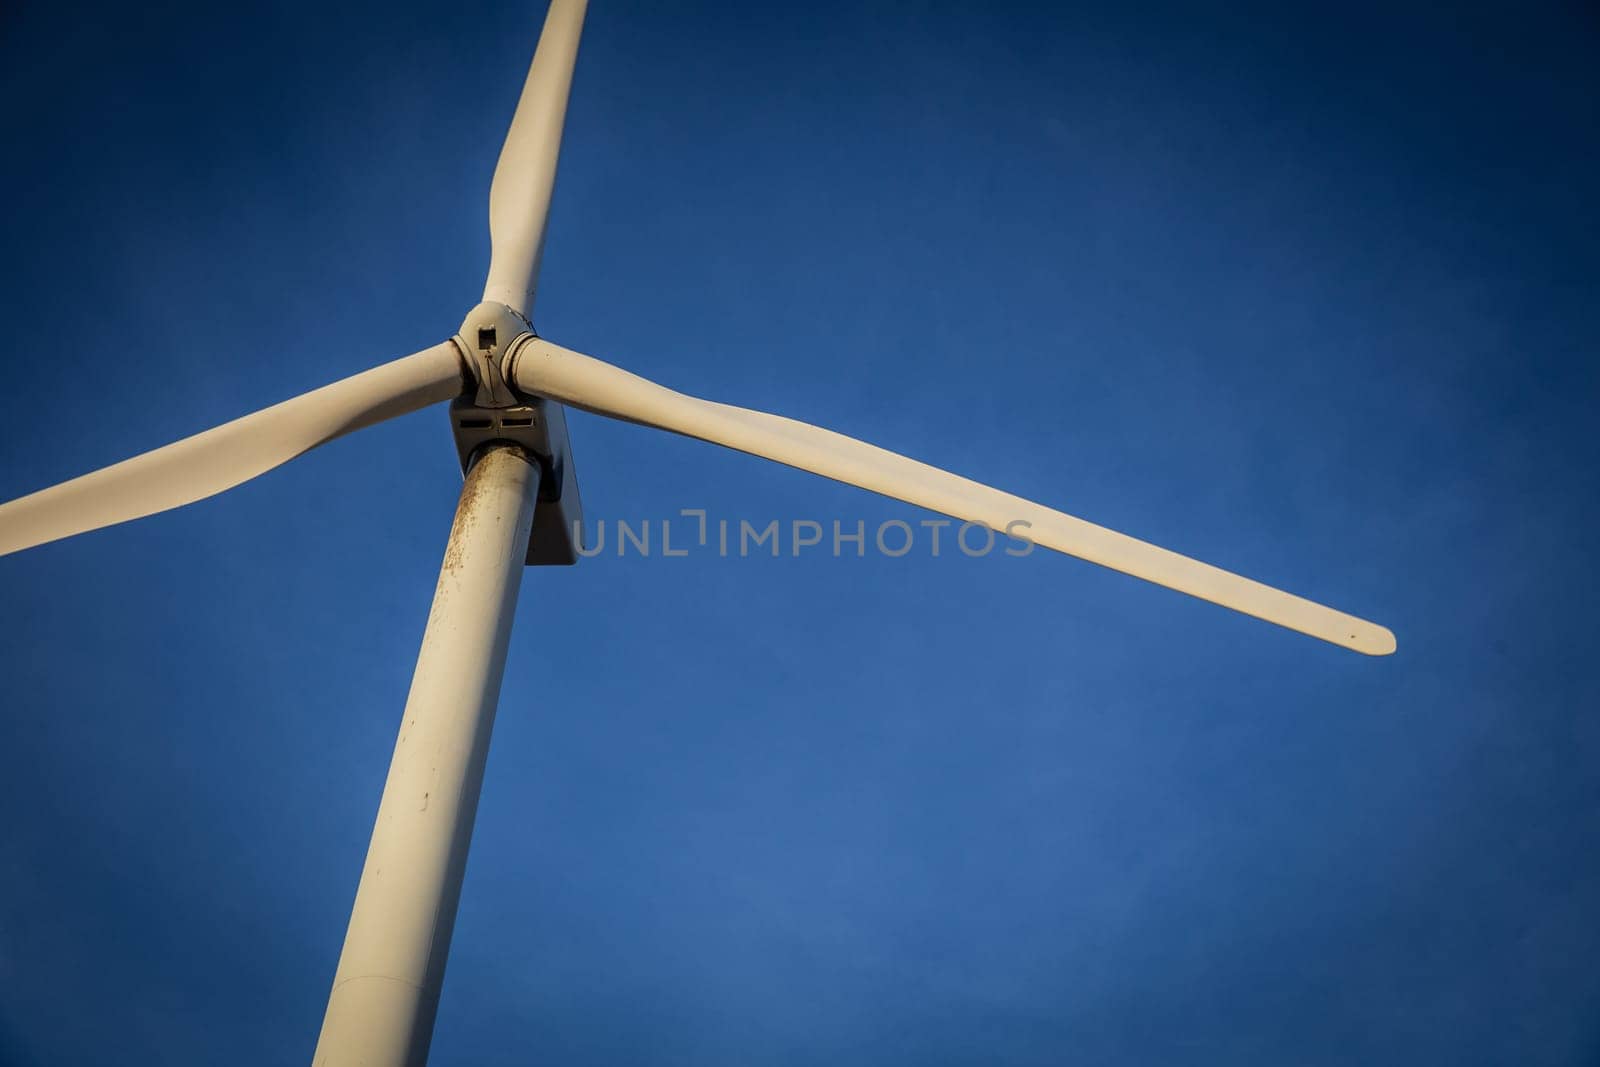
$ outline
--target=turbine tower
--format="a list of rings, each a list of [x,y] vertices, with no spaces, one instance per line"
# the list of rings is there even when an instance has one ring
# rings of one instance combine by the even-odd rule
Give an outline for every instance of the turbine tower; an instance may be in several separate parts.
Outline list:
[[[580,557],[581,505],[562,405],[673,432],[791,466],[1033,542],[1368,655],[1393,653],[1395,636],[1381,626],[858,440],[800,421],[684,395],[537,336],[531,321],[564,120],[587,0],[553,0],[489,190],[492,257],[482,297],[451,339],[140,456],[0,505],[0,555],[193,503],[247,481],[343,434],[447,400],[465,478],[314,1058],[315,1065],[419,1065],[427,1058],[524,564],[573,564]]]

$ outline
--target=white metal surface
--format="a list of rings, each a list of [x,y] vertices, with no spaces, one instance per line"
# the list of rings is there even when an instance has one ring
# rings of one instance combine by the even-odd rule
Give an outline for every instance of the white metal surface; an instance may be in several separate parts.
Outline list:
[[[314,1059],[316,1067],[413,1067],[426,1061],[479,796],[539,480],[539,466],[515,446],[500,444],[487,447],[466,476]]]
[[[804,422],[686,396],[602,361],[535,338],[518,348],[511,376],[516,389],[552,398],[592,412],[682,434],[781,463],[995,529],[1371,656],[1393,653],[1396,639],[1387,628],[858,440]]]
[[[587,0],[552,0],[529,72],[493,176],[490,197],[491,263],[482,299],[503,304],[531,318],[571,83]]]
[[[456,345],[445,342],[133,458],[0,505],[0,555],[189,504],[225,491],[344,434],[455,397],[463,389],[463,366]]]

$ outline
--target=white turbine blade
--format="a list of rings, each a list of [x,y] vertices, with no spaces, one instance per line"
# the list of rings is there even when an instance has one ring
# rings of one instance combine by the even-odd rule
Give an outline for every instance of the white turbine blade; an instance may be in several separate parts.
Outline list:
[[[341,435],[458,396],[463,391],[463,369],[458,348],[448,341],[147,453],[0,505],[0,555],[186,505],[232,488]]]
[[[1396,649],[1394,635],[1386,628],[886,450],[807,423],[680,394],[598,360],[534,338],[519,351],[512,374],[518,388],[600,414],[678,433],[775,461],[1000,531],[1011,529],[1021,538],[1368,655],[1386,655]]]
[[[482,299],[507,305],[527,318],[531,316],[571,81],[587,0],[552,0],[532,63],[493,176],[490,197],[491,264]]]

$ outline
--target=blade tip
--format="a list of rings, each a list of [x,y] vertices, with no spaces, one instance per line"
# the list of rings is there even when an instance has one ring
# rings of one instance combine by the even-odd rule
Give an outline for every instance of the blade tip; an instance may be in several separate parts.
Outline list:
[[[1397,642],[1394,633],[1385,627],[1374,624],[1366,624],[1350,633],[1347,643],[1349,648],[1367,655],[1377,657],[1391,655],[1397,650]]]

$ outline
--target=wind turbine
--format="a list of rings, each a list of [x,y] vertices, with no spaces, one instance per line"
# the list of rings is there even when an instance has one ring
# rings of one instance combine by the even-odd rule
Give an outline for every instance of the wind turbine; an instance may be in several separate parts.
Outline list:
[[[995,529],[1017,530],[1028,540],[1368,655],[1393,653],[1395,637],[1381,626],[817,426],[685,395],[538,337],[531,320],[559,147],[586,0],[553,0],[490,187],[492,255],[482,299],[447,341],[143,455],[0,505],[0,555],[192,503],[247,481],[345,433],[446,400],[465,479],[316,1051],[316,1064],[418,1064],[427,1058],[519,588],[521,564],[573,564],[579,558],[581,507],[563,405],[700,439]]]

